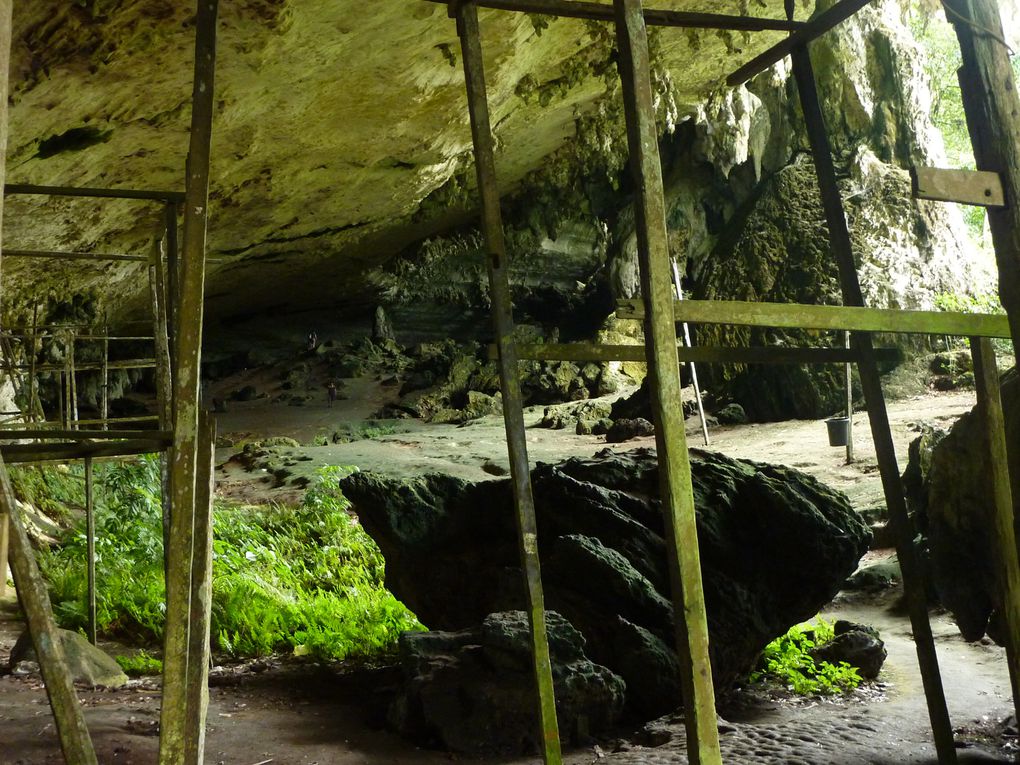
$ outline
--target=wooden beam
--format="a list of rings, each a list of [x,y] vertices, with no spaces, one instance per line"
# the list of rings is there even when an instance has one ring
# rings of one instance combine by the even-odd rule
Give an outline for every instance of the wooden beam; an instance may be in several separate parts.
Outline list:
[[[713,29],[751,32],[768,31],[796,31],[807,26],[802,22],[749,16],[650,9],[643,9],[645,23],[650,26]],[[580,0],[474,0],[474,5],[483,8],[515,12],[540,14],[559,17],[606,21],[614,21],[612,5]],[[450,5],[456,13],[456,6],[448,0],[430,0],[434,2]]]
[[[37,656],[53,715],[57,734],[65,762],[77,765],[94,765],[98,763],[84,717],[83,709],[77,697],[54,620],[45,581],[35,560],[32,546],[22,523],[5,464],[0,459],[0,511],[9,518],[11,532],[10,545],[10,561],[15,585]],[[0,30],[4,24],[2,11],[0,11]],[[10,5],[8,1],[6,15],[9,20]]]
[[[980,427],[986,443],[992,499],[992,533],[998,590],[995,604],[1005,623],[1006,652],[1015,712],[1020,713],[1020,559],[1018,559],[1017,536],[1006,439],[1005,422],[1000,394],[1000,385],[994,350],[987,338],[971,338],[971,344],[974,366],[977,400],[976,415],[981,421]],[[986,520],[978,515],[977,523],[984,525]]]
[[[524,578],[531,641],[533,672],[536,684],[540,747],[545,765],[560,765],[562,757],[555,703],[553,678],[546,626],[544,597],[538,548],[537,526],[523,414],[523,400],[519,381],[509,276],[509,265],[504,238],[496,173],[494,143],[489,113],[477,7],[470,1],[457,9],[457,32],[460,40],[482,214],[482,226],[487,254],[486,260],[494,331],[499,354],[500,386],[514,499],[520,561]]]
[[[856,362],[860,356],[857,351],[843,348],[795,348],[775,346],[755,347],[725,347],[703,346],[691,347],[677,346],[677,353],[679,362],[741,364],[815,364],[844,363]],[[644,345],[601,345],[583,342],[579,343],[523,345],[518,346],[518,358],[522,360],[593,362],[625,361],[630,362],[646,362],[647,356]],[[902,351],[894,348],[875,349],[876,357],[887,363],[893,363],[902,359]],[[495,360],[497,356],[495,346],[489,346],[488,352],[489,358]]]
[[[1000,3],[995,0],[944,0],[947,18],[954,26],[960,46],[963,64],[959,72],[961,94],[977,169],[998,174],[1002,183],[1007,206],[987,210],[987,216],[999,273],[999,296],[1009,318],[1014,344],[1020,339],[1020,98],[1002,23]],[[1014,476],[1014,496],[1020,498],[1020,476]]]
[[[107,188],[55,186],[26,184],[4,184],[4,195],[41,195],[75,197],[104,198],[112,198],[163,202],[167,201],[184,202],[185,194],[181,192],[149,190],[111,189]]]
[[[84,462],[85,490],[86,534],[87,548],[86,552],[87,586],[88,640],[93,646],[97,645],[97,600],[96,586],[95,515],[93,481],[93,465],[91,457],[85,457]]]
[[[7,512],[0,508],[0,598],[6,597],[7,588],[7,574],[9,562],[9,543],[10,527]]]
[[[196,479],[196,502],[192,574],[191,611],[191,623],[187,685],[188,717],[185,733],[185,761],[197,765],[203,762],[209,696],[208,691],[208,675],[210,663],[210,641],[212,585],[213,527],[212,517],[215,477],[215,445],[216,435],[215,418],[207,411],[202,411],[201,416],[198,452],[199,458]]]
[[[204,311],[205,268],[212,125],[214,110],[216,35],[218,0],[197,0],[196,33],[189,151],[186,172],[186,188],[175,368],[174,435],[171,471],[171,544],[168,556],[167,597],[159,757],[159,765],[193,765],[186,758],[186,729],[189,719],[187,689],[190,655],[191,598],[198,459],[201,348]]]
[[[147,440],[156,442],[158,446],[163,447],[172,444],[172,435],[171,431],[147,430],[68,430],[46,429],[30,429],[6,430],[0,429],[0,440],[49,439],[57,439],[67,441],[114,440],[123,439]]]
[[[934,311],[908,311],[859,307],[756,302],[683,300],[674,303],[674,314],[676,322],[705,323],[820,330],[847,330],[855,332],[880,333],[930,334],[957,336],[1009,337],[1009,322],[1005,315],[974,314]],[[627,300],[618,302],[617,318],[640,319],[645,315],[639,300]]]
[[[771,48],[760,54],[744,65],[727,78],[727,85],[734,87],[742,84],[769,68],[793,52],[796,47],[805,45],[821,36],[852,16],[864,7],[870,4],[874,0],[842,0],[835,5],[808,21],[805,26]]]
[[[991,172],[923,167],[911,167],[911,174],[913,194],[915,198],[987,207],[1003,207],[1005,203],[1004,191],[999,174]]]
[[[33,250],[4,250],[4,257],[17,258],[95,261],[97,263],[126,261],[131,262],[147,262],[147,257],[124,254],[111,254],[80,252],[46,251]]]
[[[956,762],[956,750],[927,609],[926,586],[914,545],[914,526],[909,518],[878,368],[873,356],[871,335],[861,331],[852,335],[852,343],[861,353],[858,368],[866,403],[885,498],[894,534],[918,661],[939,763],[949,765]],[[807,48],[799,45],[793,52],[793,69],[818,179],[831,246],[837,265],[844,305],[862,308],[864,304],[845,212],[837,183],[831,149],[818,94],[812,62]]]
[[[46,462],[63,462],[90,457],[130,456],[157,452],[169,447],[168,443],[150,439],[127,439],[118,441],[102,442],[65,442],[38,444],[0,444],[0,455],[7,464]]]
[[[716,765],[722,763],[719,740],[691,472],[682,409],[676,330],[672,307],[675,301],[671,272],[661,163],[658,146],[660,132],[655,121],[647,34],[640,0],[614,0],[619,68],[622,85],[631,169],[636,191],[634,199],[641,284],[647,315],[644,329],[652,397],[661,502],[665,525],[678,655],[680,660],[688,757],[692,765]]]

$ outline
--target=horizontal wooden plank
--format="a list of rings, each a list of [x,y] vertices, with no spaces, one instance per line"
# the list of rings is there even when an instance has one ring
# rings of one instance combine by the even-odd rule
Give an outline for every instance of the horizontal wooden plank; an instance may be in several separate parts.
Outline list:
[[[995,172],[923,167],[912,167],[911,172],[913,194],[916,198],[936,201],[951,202],[979,206],[1000,208],[1005,206],[1005,196],[1000,176]]]
[[[723,14],[679,11],[645,8],[644,13],[645,23],[650,26],[715,29],[752,32],[761,31],[794,31],[806,27],[804,22],[748,16]],[[615,19],[613,5],[579,0],[474,0],[477,7],[516,12],[532,13],[559,17],[611,21]],[[446,4],[453,7],[447,0],[430,0],[434,2]]]
[[[911,334],[926,334],[973,337],[1011,337],[1006,315],[972,314],[932,311],[908,311],[857,307],[724,301],[682,300],[674,303],[676,322],[725,324],[751,326]],[[627,319],[642,319],[645,313],[641,300],[627,300],[618,302],[617,317]]]
[[[0,453],[7,464],[64,461],[94,457],[129,456],[163,451],[171,445],[169,441],[162,442],[151,439],[133,439],[120,441],[102,442],[70,442],[46,444],[0,444]]]
[[[184,192],[157,190],[142,190],[83,187],[52,186],[28,184],[5,184],[4,189],[4,195],[39,195],[102,198],[112,198],[167,202],[182,202],[186,199]]]
[[[8,440],[19,439],[60,439],[68,441],[101,440],[129,439],[154,441],[168,444],[172,442],[172,433],[168,431],[147,430],[108,430],[104,431],[92,430],[32,429],[16,429],[12,428],[0,430],[0,439]]]
[[[744,83],[772,66],[790,54],[798,46],[805,45],[829,31],[872,2],[874,0],[843,0],[831,8],[808,21],[803,28],[795,32],[771,48],[758,55],[727,78],[727,84],[734,87]]]
[[[856,351],[843,348],[736,347],[720,347],[700,346],[691,348],[680,346],[677,350],[680,362],[700,363],[789,364],[854,363],[858,358]],[[619,361],[642,362],[646,360],[644,345],[601,345],[590,343],[570,343],[566,344],[533,344],[517,346],[518,357],[523,360],[598,362]],[[876,349],[876,356],[883,362],[898,361],[902,355],[898,349]],[[496,348],[489,345],[489,358],[495,358]]]

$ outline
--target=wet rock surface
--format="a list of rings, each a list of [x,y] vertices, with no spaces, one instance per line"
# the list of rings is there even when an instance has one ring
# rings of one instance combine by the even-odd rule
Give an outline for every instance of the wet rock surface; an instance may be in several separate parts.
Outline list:
[[[526,754],[539,750],[536,734],[540,727],[534,700],[534,679],[527,614],[519,611],[490,614],[479,627],[455,632],[404,633],[399,648],[401,664],[407,682],[390,709],[388,720],[400,732],[422,742],[477,756],[493,754]],[[586,743],[592,730],[607,730],[618,720],[624,705],[625,685],[621,678],[604,667],[592,663],[584,654],[585,640],[561,615],[549,611],[546,618],[560,731],[564,740]]]
[[[654,451],[639,449],[619,454],[603,452],[590,459],[573,458],[557,465],[539,465],[533,472],[546,605],[564,616],[585,638],[587,656],[622,677],[626,684],[626,712],[643,720],[674,708],[680,701],[674,682],[676,668],[666,546],[658,500],[658,473]],[[717,454],[692,450],[693,479],[715,677],[719,690],[749,669],[765,644],[794,624],[809,618],[831,599],[867,549],[870,533],[842,495],[794,469],[731,459]],[[509,481],[472,483],[437,474],[406,480],[359,472],[343,480],[342,487],[369,533],[377,540],[387,560],[387,586],[432,629],[457,630],[474,627],[490,613],[522,608],[524,602]]]

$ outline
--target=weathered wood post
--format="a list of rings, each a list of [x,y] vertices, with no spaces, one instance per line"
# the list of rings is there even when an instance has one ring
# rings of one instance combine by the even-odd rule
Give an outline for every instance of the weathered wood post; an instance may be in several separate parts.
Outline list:
[[[101,428],[108,431],[109,425],[108,421],[109,415],[109,323],[104,321],[103,336],[101,350],[100,387],[100,418],[102,422]]]
[[[1006,436],[995,354],[991,341],[986,338],[971,338],[977,397],[976,415],[982,420],[981,427],[986,442],[993,500],[992,511],[999,591],[996,607],[1004,617],[1006,628],[1006,650],[1015,710],[1020,716],[1020,561],[1015,540],[1014,500],[1010,486]]]
[[[870,334],[856,332],[853,343],[858,352],[858,369],[866,402],[886,503],[895,538],[917,655],[939,762],[943,765],[957,762],[954,740],[929,619],[923,578],[913,545],[913,527],[908,515],[879,373]],[[793,69],[816,170],[832,250],[837,263],[844,306],[864,306],[864,300],[855,264],[849,230],[836,178],[828,135],[822,113],[810,54],[806,46],[798,45],[792,53]]]
[[[210,660],[210,635],[212,588],[213,500],[215,480],[215,450],[216,430],[214,417],[207,411],[201,411],[196,486],[194,545],[191,602],[191,628],[189,640],[188,687],[188,717],[185,732],[185,760],[189,763],[201,763],[203,758],[208,701],[208,675]]]
[[[149,267],[149,282],[153,324],[158,424],[160,430],[169,431],[173,425],[173,383],[167,321],[167,299],[162,250],[163,242],[156,240],[153,245],[152,260]],[[170,544],[171,508],[170,462],[168,454],[164,451],[160,455],[161,497],[163,528],[165,573],[170,569],[168,559]]]
[[[711,665],[691,474],[682,407],[674,312],[674,292],[671,280],[661,163],[658,148],[659,131],[655,123],[647,37],[641,0],[614,0],[620,71],[623,91],[631,169],[635,184],[636,227],[643,299],[646,307],[645,341],[652,395],[662,508],[665,522],[687,733],[689,761],[705,765],[721,762]]]
[[[9,561],[9,542],[10,528],[8,516],[5,510],[0,509],[0,598],[5,597],[7,592],[7,573]]]
[[[77,697],[54,621],[45,582],[37,566],[29,539],[22,524],[5,464],[0,457],[0,509],[9,517],[11,530],[11,565],[18,597],[28,625],[55,720],[55,724],[65,762],[75,765],[97,765],[97,760],[84,718],[83,710]]]
[[[205,276],[205,253],[208,213],[209,172],[214,94],[217,0],[198,0],[196,20],[195,68],[185,202],[180,297],[177,313],[174,420],[174,440],[171,470],[171,543],[169,555],[163,698],[161,713],[160,765],[184,765],[186,758],[191,604],[198,451],[200,372]]]
[[[91,457],[84,458],[87,555],[87,597],[88,619],[88,641],[93,645],[97,645],[97,618],[95,532],[95,516],[93,482],[93,462]]]
[[[482,227],[485,238],[493,322],[500,370],[500,383],[515,505],[520,557],[524,574],[529,622],[531,631],[534,675],[537,689],[543,759],[546,765],[558,765],[562,760],[544,608],[544,597],[538,548],[537,527],[518,372],[518,359],[513,334],[512,304],[509,281],[509,266],[505,246],[483,63],[477,8],[472,2],[455,3],[458,34],[460,38],[482,213]]]

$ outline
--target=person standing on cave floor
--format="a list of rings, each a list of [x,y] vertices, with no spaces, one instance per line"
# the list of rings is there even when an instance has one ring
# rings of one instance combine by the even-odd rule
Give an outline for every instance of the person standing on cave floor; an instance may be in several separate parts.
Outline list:
[[[330,380],[326,385],[328,404],[328,408],[332,408],[337,396],[337,386],[335,380]]]

